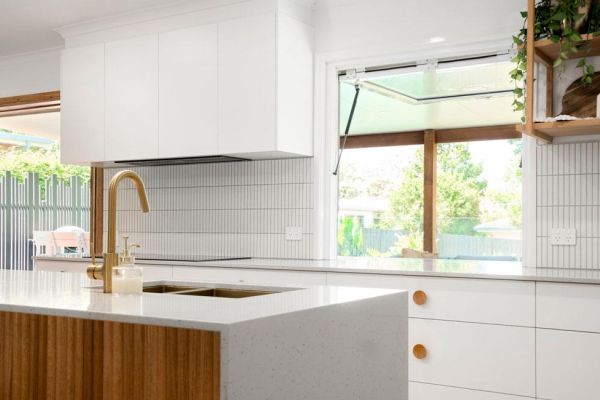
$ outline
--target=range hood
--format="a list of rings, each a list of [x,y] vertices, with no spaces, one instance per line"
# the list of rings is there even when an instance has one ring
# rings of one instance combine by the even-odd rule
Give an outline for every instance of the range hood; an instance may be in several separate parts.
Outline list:
[[[249,159],[218,155],[216,156],[190,157],[178,158],[147,159],[139,160],[129,160],[115,161],[115,164],[120,164],[138,166],[154,166],[177,165],[212,163],[236,162],[241,161],[247,161]]]

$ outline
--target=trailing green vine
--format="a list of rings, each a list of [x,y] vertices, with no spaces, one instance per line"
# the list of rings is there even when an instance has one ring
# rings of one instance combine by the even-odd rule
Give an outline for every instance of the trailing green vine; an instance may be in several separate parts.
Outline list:
[[[573,53],[580,51],[586,44],[579,32],[596,33],[600,28],[600,9],[597,5],[598,1],[588,0],[540,0],[535,5],[534,40],[547,39],[560,44],[559,56],[554,62],[553,67],[564,71],[565,63]],[[510,76],[515,84],[513,107],[514,111],[524,111],[525,107],[524,100],[525,92],[524,88],[527,68],[527,12],[525,11],[520,13],[524,21],[523,26],[517,35],[513,36],[513,43],[517,49],[516,54],[512,60],[515,64],[515,68],[510,71]],[[594,67],[587,62],[586,58],[581,58],[575,66],[582,70],[581,82],[586,85],[593,83]],[[581,12],[586,6],[590,7],[589,12]]]

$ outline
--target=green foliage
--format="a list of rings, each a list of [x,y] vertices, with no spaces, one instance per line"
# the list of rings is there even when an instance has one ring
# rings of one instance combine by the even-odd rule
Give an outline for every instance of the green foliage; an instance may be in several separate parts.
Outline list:
[[[340,220],[338,227],[338,254],[342,256],[359,256],[363,255],[363,239],[362,228],[358,220],[352,217],[345,217]]]
[[[0,152],[0,176],[9,172],[18,179],[22,181],[30,173],[34,173],[38,174],[40,185],[53,175],[57,176],[58,179],[67,181],[73,176],[78,176],[85,181],[89,181],[90,167],[85,167],[61,164],[60,161],[58,144],[48,148],[13,148]]]
[[[438,231],[442,233],[468,234],[474,235],[473,227],[478,223],[480,200],[487,187],[487,182],[481,177],[483,169],[481,165],[473,162],[468,147],[462,144],[438,144],[437,207],[437,217]],[[414,162],[407,166],[399,186],[391,195],[390,204],[390,215],[388,215],[387,224],[389,228],[399,228],[406,232],[407,236],[403,240],[407,243],[401,243],[396,247],[408,247],[419,250],[422,246],[423,218],[423,150],[420,149]]]
[[[559,57],[554,61],[554,68],[564,68],[564,63],[570,55],[580,50],[583,46],[583,39],[575,27],[580,20],[586,16],[580,12],[580,7],[584,6],[589,0],[542,0],[537,3],[535,8],[534,39],[537,40],[547,38],[560,45]],[[514,69],[509,73],[511,78],[515,83],[513,107],[515,111],[524,111],[524,92],[523,88],[527,67],[527,53],[526,49],[527,39],[527,31],[526,26],[527,12],[520,12],[525,21],[517,35],[513,36],[513,43],[517,48],[517,53],[512,61],[516,64]],[[597,6],[597,2],[592,2],[592,8],[589,14],[589,21],[584,30],[588,33],[595,33],[598,29],[600,21],[600,7]],[[581,81],[586,85],[591,84],[595,68],[587,62],[586,58],[581,58],[576,66],[582,70]]]

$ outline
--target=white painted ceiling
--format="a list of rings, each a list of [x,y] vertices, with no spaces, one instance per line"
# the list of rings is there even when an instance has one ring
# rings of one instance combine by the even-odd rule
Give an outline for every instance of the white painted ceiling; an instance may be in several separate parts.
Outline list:
[[[133,11],[137,9],[162,5],[178,2],[173,0],[0,0],[0,58],[7,56],[23,53],[33,52],[44,49],[59,47],[63,45],[63,41],[59,34],[54,32],[55,28],[84,21],[108,17]]]

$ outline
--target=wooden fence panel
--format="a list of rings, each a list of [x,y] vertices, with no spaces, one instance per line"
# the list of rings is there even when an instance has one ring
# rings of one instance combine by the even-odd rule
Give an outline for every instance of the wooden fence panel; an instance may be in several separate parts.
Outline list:
[[[40,184],[38,174],[30,174],[21,182],[8,171],[4,176],[0,176],[0,268],[17,269],[31,269],[32,265],[33,247],[31,240],[33,236],[33,231],[51,231],[63,226],[70,225],[80,227],[86,231],[89,231],[90,203],[90,192],[89,183],[75,176],[66,182],[61,180],[54,176]]]

